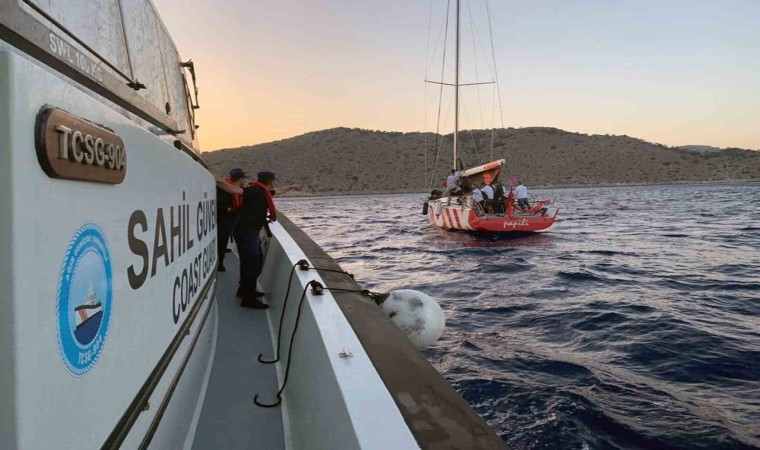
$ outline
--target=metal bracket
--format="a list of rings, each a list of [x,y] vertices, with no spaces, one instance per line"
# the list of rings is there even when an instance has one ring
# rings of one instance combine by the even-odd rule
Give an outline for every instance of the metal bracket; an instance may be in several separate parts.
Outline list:
[[[194,63],[191,59],[186,62],[181,62],[180,65],[183,68],[187,68],[190,72],[193,83],[194,97],[194,104],[191,97],[191,109],[200,109],[198,98],[198,91],[194,66]]]
[[[311,282],[311,291],[313,295],[323,295],[324,293],[324,286],[319,282],[315,280],[314,280],[312,281]]]

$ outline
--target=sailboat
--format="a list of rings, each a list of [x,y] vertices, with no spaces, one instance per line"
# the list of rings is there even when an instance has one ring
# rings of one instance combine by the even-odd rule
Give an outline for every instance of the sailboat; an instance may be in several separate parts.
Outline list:
[[[505,160],[501,159],[463,170],[459,152],[460,86],[464,86],[460,81],[460,0],[456,0],[456,21],[455,80],[453,84],[433,82],[437,84],[453,86],[455,90],[454,101],[455,117],[453,139],[453,171],[458,179],[458,189],[443,191],[433,190],[423,206],[423,214],[427,214],[430,225],[451,231],[485,232],[503,234],[525,232],[534,232],[546,230],[554,224],[559,210],[551,199],[544,199],[533,202],[526,207],[517,205],[513,189],[514,179],[510,180],[508,189],[499,183],[499,177],[505,165]],[[493,199],[478,201],[473,197],[473,192],[484,185],[492,187],[495,194]],[[468,83],[465,85],[482,84],[484,83]]]

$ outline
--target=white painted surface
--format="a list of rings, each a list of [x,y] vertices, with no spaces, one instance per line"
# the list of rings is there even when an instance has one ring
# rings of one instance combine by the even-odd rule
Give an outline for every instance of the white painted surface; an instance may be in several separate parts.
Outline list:
[[[16,427],[15,366],[14,362],[17,347],[14,332],[15,305],[10,299],[15,288],[14,271],[10,265],[13,258],[13,246],[10,238],[13,225],[12,217],[14,192],[13,186],[16,175],[8,170],[11,166],[11,134],[2,130],[2,126],[9,123],[13,114],[10,108],[0,107],[0,309],[0,387],[0,403],[4,411],[0,422],[0,439],[5,447],[12,448],[17,447]],[[0,68],[0,105],[10,102],[15,94],[10,88],[9,71]],[[0,64],[7,64],[2,58]]]
[[[319,297],[307,292],[293,350],[293,361],[288,383],[283,395],[286,406],[285,413],[292,440],[292,448],[327,449],[408,449],[419,448],[396,405],[348,322],[328,290]],[[287,278],[295,261],[307,259],[300,248],[277,222],[270,226],[275,237],[270,241],[265,268],[259,280],[268,295],[274,339],[282,310],[282,303],[287,287]],[[279,375],[282,383],[290,338],[299,300],[307,283],[312,280],[324,282],[314,270],[304,271],[296,270],[293,277],[283,334]],[[264,401],[273,401],[273,393],[259,397]],[[340,353],[352,355],[343,358]]]
[[[217,308],[214,304],[192,354],[192,359],[185,370],[166,410],[149,448],[156,449],[179,449],[186,445],[190,448],[194,434],[194,428],[199,417],[205,395],[213,359],[216,340]],[[159,393],[154,395],[151,404],[154,410],[157,409],[165,391],[163,388]],[[176,368],[168,371],[161,383],[170,383],[176,372]],[[185,355],[185,351],[174,357],[177,367]],[[196,327],[187,338],[188,342],[194,337]],[[206,308],[199,313],[199,321]],[[133,433],[133,435],[141,437],[141,433]]]
[[[434,201],[435,208],[440,211],[428,214],[430,224],[445,229],[457,229],[472,230],[473,228],[469,223],[469,219],[472,209],[468,205],[473,197],[465,197],[465,204],[451,204],[452,197],[446,197]],[[459,201],[461,198],[457,198]]]
[[[212,363],[207,365],[202,384],[193,416],[190,422],[190,427],[184,441],[182,448],[186,450],[191,449],[193,444],[198,423],[202,410],[212,370],[216,352],[216,345],[218,334],[219,317],[218,312],[212,312],[213,318],[213,322],[209,322],[207,326],[212,328],[213,333],[206,342],[211,347],[208,359]],[[218,306],[215,300],[214,309],[218,311]],[[209,317],[208,321],[211,321],[211,317]]]
[[[505,159],[501,159],[499,160],[493,161],[482,165],[465,170],[460,172],[460,176],[464,178],[469,176],[483,172],[483,171],[492,169],[496,167],[501,167],[505,165]]]
[[[3,284],[0,299],[5,333],[12,333],[12,339],[0,345],[2,365],[0,386],[13,386],[13,390],[2,388],[2,405],[10,407],[0,419],[0,431],[20,448],[95,448],[101,445],[130,404],[180,326],[172,319],[172,291],[174,280],[207,245],[215,251],[213,231],[199,239],[195,232],[197,201],[216,197],[212,175],[190,158],[157,138],[114,106],[73,86],[0,43],[0,135],[3,142],[0,176],[3,180],[0,261],[9,283]],[[103,232],[110,248],[113,274],[113,299],[110,326],[100,357],[88,373],[75,378],[64,365],[58,343],[56,300],[63,259],[74,233],[85,223],[95,223]],[[35,153],[34,130],[36,117],[42,105],[51,105],[111,128],[125,140],[128,166],[125,181],[119,186],[48,178],[40,167]],[[159,260],[155,278],[151,277],[138,289],[131,288],[127,280],[127,267],[135,264],[139,271],[142,261],[130,251],[127,241],[127,222],[136,209],[145,211],[149,230],[139,235],[152,247],[157,207],[166,209],[167,217],[170,205],[189,204],[193,247],[167,267]],[[199,350],[189,364],[180,388],[189,408],[178,418],[167,416],[171,436],[163,436],[161,427],[155,441],[169,449],[181,446],[190,427],[212,345],[200,345]],[[186,338],[150,403],[157,406],[191,340]],[[156,409],[143,412],[128,442],[139,442]],[[207,271],[200,285],[210,278]],[[186,308],[179,322],[187,316]]]

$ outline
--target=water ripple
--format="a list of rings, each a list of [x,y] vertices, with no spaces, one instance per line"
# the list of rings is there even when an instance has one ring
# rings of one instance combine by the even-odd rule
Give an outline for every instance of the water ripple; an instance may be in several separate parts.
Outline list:
[[[562,205],[560,219],[552,232],[511,238],[446,232],[430,228],[419,213],[422,195],[278,199],[280,208],[368,288],[379,290],[406,288],[423,290],[437,299],[447,314],[447,328],[439,343],[424,351],[427,358],[506,441],[516,448],[722,449],[760,448],[760,220],[760,208],[747,208],[747,200],[760,198],[760,184],[710,185],[546,190]]]

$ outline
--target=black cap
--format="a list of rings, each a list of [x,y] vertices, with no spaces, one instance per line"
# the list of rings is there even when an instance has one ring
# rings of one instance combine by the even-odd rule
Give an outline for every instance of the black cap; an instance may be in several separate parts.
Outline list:
[[[257,177],[259,182],[267,182],[272,181],[277,179],[274,172],[268,171],[261,171],[263,172],[258,172]]]
[[[238,168],[234,168],[230,170],[229,175],[232,181],[236,181],[243,178],[248,178],[244,171],[242,169]]]

